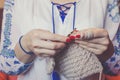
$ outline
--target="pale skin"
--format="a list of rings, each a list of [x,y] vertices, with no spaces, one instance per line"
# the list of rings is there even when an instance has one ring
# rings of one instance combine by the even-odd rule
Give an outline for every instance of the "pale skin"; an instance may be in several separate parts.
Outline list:
[[[27,63],[32,61],[36,56],[46,57],[47,56],[53,56],[60,51],[66,46],[65,41],[66,43],[66,40],[68,37],[56,34],[54,34],[48,31],[39,29],[34,29],[36,30],[33,30],[24,35],[21,41],[21,43],[24,49],[28,52],[32,52],[35,54],[32,56],[27,54],[23,52],[20,48],[19,43],[17,43],[17,45],[15,47],[16,57],[17,55],[18,59],[20,59],[23,63]],[[41,34],[43,35],[40,35]]]
[[[34,52],[35,55],[33,56],[31,56],[23,52],[19,46],[19,42],[16,46],[15,49],[16,55],[23,63],[27,63],[33,61],[36,56],[46,57],[47,56],[54,56],[55,54],[60,52],[66,45],[66,40],[68,37],[62,35],[54,34],[48,31],[39,29],[34,29],[36,30],[33,30],[24,35],[21,41],[23,47],[26,51],[31,52],[29,51]],[[75,42],[75,43],[79,43],[81,47],[85,48],[86,49],[91,51],[97,55],[98,55],[99,59],[103,62],[105,61],[113,54],[114,50],[112,43],[109,38],[107,31],[103,29],[96,28],[92,28],[90,29],[84,30],[72,33],[71,35],[75,35],[74,36],[81,33],[81,32],[92,31],[94,35],[95,36],[91,39],[83,40],[76,39]],[[38,35],[41,34],[43,35]],[[49,40],[51,41],[48,41]]]
[[[110,40],[108,32],[104,29],[98,28],[89,28],[91,29],[86,29],[81,31],[75,32],[74,32],[70,35],[76,36],[74,35],[83,34],[83,39],[77,39],[76,38],[75,43],[79,43],[81,47],[82,47],[90,51],[91,51],[97,55],[99,59],[103,62],[107,60],[114,52],[114,48],[111,40]],[[89,31],[93,33],[93,37],[90,39],[84,39],[85,33],[88,32],[89,32]]]
[[[66,39],[69,37],[65,36],[56,34],[54,34],[48,31],[39,29],[35,29],[28,32],[28,33],[24,35],[21,41],[22,46],[25,50],[29,52],[33,52],[35,54],[32,56],[27,54],[23,52],[19,45],[19,43],[17,43],[14,49],[15,51],[16,56],[21,62],[26,63],[32,62],[36,57],[37,56],[44,57],[49,56],[53,56],[61,51],[66,45]],[[92,29],[83,30],[76,33],[70,34],[72,35],[76,35],[81,33],[82,32],[92,31],[94,35],[93,39],[87,40],[81,40],[77,39],[76,38],[75,43],[77,43],[81,44],[81,47],[85,48],[95,53],[102,62],[106,61],[109,57],[113,54],[114,50],[112,43],[109,38],[108,32],[106,30],[97,28],[90,28]],[[63,4],[64,3],[69,2],[73,2],[76,0],[67,0],[69,1],[63,0],[52,0],[55,2]]]

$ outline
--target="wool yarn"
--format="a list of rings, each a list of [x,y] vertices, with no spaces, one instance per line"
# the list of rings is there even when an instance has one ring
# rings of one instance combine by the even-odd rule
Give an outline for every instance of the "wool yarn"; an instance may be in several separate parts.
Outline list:
[[[88,78],[86,77],[93,75],[97,73],[102,73],[103,68],[101,64],[101,63],[97,57],[94,53],[87,50],[81,47],[80,48],[80,44],[73,43],[69,43],[71,44],[68,44],[66,48],[65,48],[58,54],[54,57],[54,60],[53,58],[49,59],[51,58],[48,59],[49,63],[47,68],[49,68],[48,71],[52,71],[52,69],[54,69],[58,72],[65,76],[68,80],[94,80],[91,78],[86,79]],[[101,78],[97,79],[100,80],[100,79]],[[54,61],[55,59],[55,63]]]

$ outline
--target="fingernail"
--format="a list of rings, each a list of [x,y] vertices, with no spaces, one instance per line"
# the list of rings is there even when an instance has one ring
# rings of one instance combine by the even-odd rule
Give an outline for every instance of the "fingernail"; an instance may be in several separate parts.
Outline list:
[[[68,37],[72,40],[75,40],[75,36],[70,36]]]
[[[67,43],[70,43],[71,41],[70,37],[69,39],[68,37],[66,40]]]
[[[76,35],[76,38],[80,38],[81,36],[80,35]]]

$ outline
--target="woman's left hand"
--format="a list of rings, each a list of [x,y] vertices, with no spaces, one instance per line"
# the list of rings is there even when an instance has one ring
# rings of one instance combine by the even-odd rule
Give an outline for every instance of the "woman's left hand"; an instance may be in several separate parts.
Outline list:
[[[105,61],[113,54],[114,50],[114,48],[111,40],[110,40],[108,32],[104,29],[98,28],[92,28],[88,29],[80,31],[73,31],[71,35],[69,36],[75,36],[79,38],[75,39],[75,42],[80,44],[80,46],[90,51],[91,51],[97,55],[101,61]]]

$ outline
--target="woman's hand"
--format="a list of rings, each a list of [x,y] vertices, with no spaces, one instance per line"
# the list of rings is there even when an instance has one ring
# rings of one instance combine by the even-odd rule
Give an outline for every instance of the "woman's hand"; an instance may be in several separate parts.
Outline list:
[[[66,45],[65,43],[67,38],[68,38],[68,37],[56,34],[54,34],[48,31],[39,29],[34,29],[36,30],[33,30],[24,35],[21,40],[21,44],[25,51],[26,50],[28,52],[33,52],[35,55],[36,56],[44,57],[49,56],[54,56],[55,54],[60,52]],[[15,51],[18,58],[19,59],[25,63],[31,62],[33,59],[33,58],[31,59],[32,56],[29,55],[24,53],[20,48],[19,46],[19,49],[17,45]],[[19,53],[21,52],[24,54]],[[24,60],[23,58],[24,56]]]
[[[76,36],[80,35],[80,38],[77,38],[75,41],[75,42],[80,44],[80,46],[90,51],[91,51],[97,55],[98,55],[98,56],[101,61],[105,61],[113,54],[114,50],[113,44],[112,43],[110,39],[109,40],[109,35],[107,31],[103,29],[97,28],[92,28],[84,30],[80,31],[75,31],[69,36],[74,36],[78,35]]]
[[[32,51],[36,56],[53,56],[60,51],[65,47],[65,43],[67,38],[66,36],[58,35],[59,34],[54,34],[48,31],[37,29],[35,30],[33,30],[28,33],[24,36],[22,40],[22,44],[24,47],[28,52]]]

